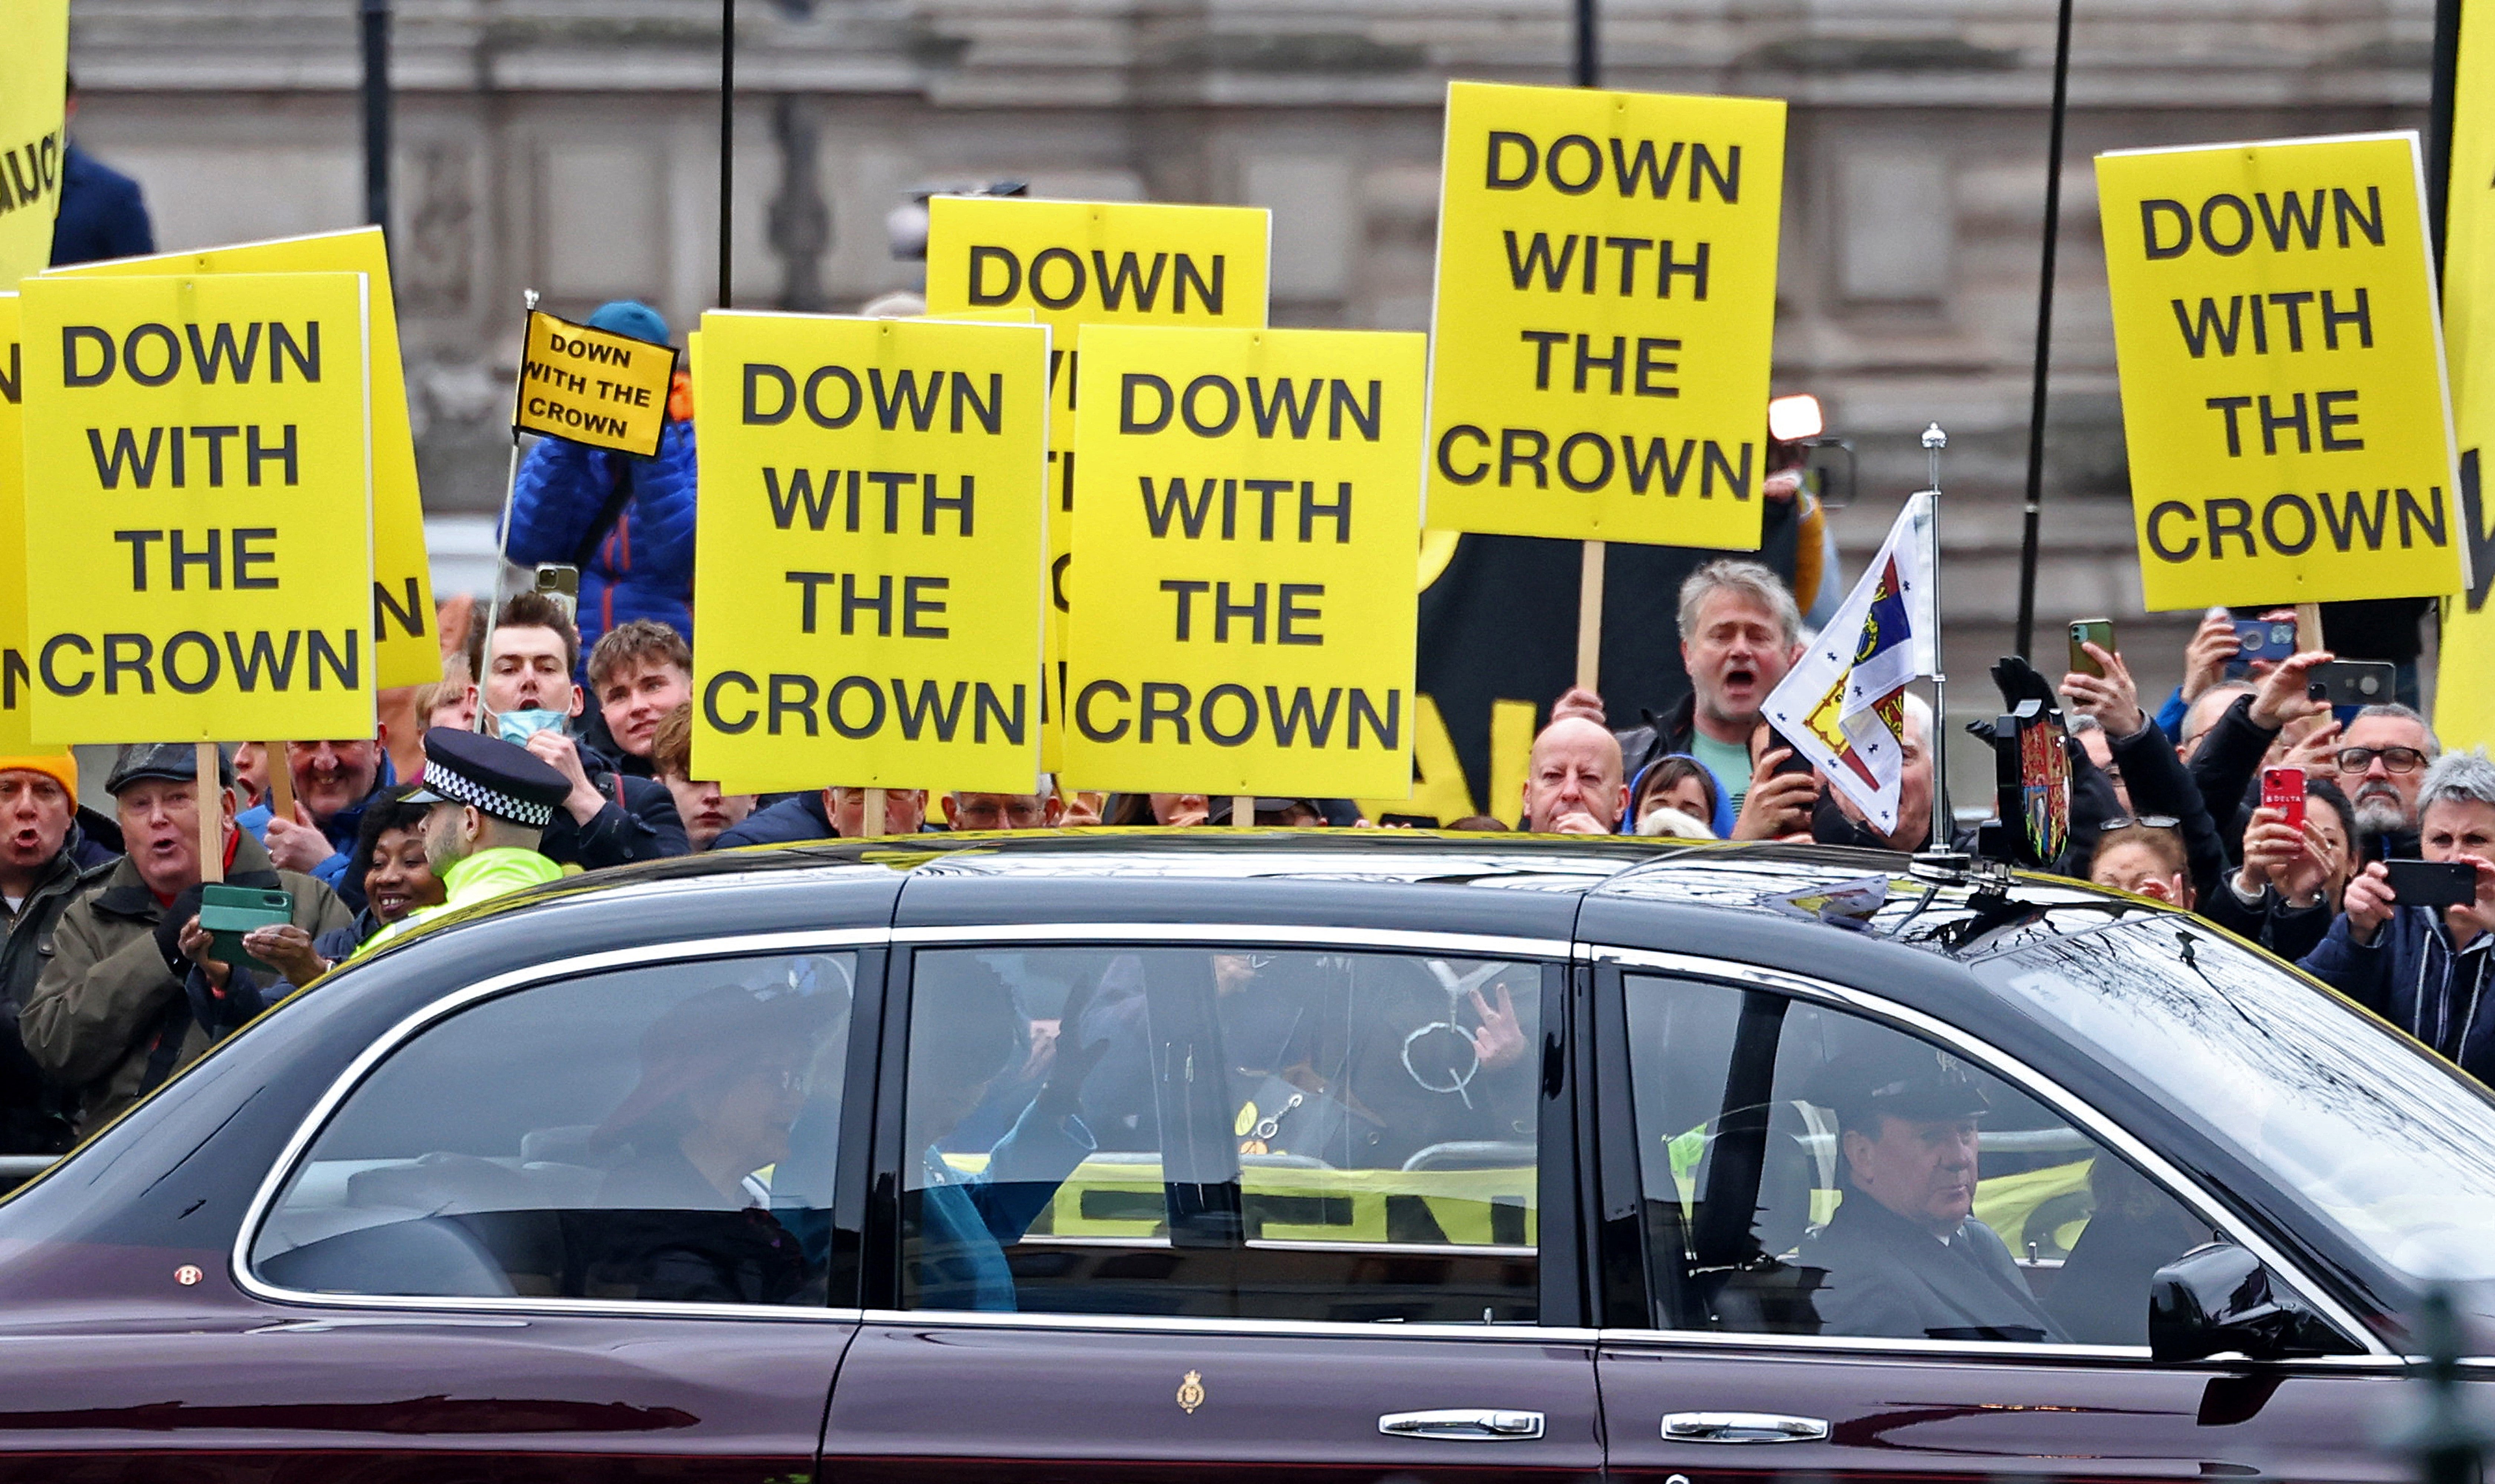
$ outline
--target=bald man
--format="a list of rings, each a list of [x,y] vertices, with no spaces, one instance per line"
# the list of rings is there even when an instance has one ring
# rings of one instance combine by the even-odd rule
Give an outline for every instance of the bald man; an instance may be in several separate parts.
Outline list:
[[[1600,723],[1580,717],[1563,717],[1545,728],[1533,741],[1523,797],[1525,829],[1542,832],[1610,834],[1628,805],[1622,753],[1617,738]]]

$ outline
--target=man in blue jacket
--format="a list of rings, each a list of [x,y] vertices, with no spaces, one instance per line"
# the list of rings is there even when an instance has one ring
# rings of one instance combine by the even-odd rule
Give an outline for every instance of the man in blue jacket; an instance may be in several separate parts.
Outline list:
[[[363,863],[353,858],[366,807],[396,782],[386,749],[386,727],[374,739],[285,743],[284,761],[292,780],[296,808],[289,818],[275,819],[271,802],[265,801],[238,815],[236,823],[266,847],[277,868],[314,877],[336,892],[352,912],[361,912],[366,905],[361,883]]]
[[[96,160],[72,141],[64,150],[59,204],[50,262],[55,266],[155,253],[156,249],[151,223],[138,182]],[[73,77],[68,81],[64,122],[75,120],[79,98]]]
[[[2299,966],[2374,1010],[2483,1082],[2495,1083],[2495,1005],[2489,1005],[2490,964],[2495,964],[2495,763],[2475,753],[2444,755],[2427,770],[2418,790],[2420,854],[2427,860],[2466,863],[2475,869],[2476,896],[2469,904],[2446,909],[2398,903],[2382,861],[2371,864],[2347,886],[2342,912],[2321,944]]]
[[[636,618],[662,622],[690,641],[693,635],[692,595],[695,497],[695,452],[689,379],[680,370],[673,386],[659,453],[644,459],[553,437],[543,438],[526,454],[515,480],[506,549],[508,560],[523,567],[549,563],[574,566],[580,574],[576,624],[584,655],[611,628]],[[655,343],[669,342],[668,325],[656,310],[637,302],[620,299],[601,306],[586,323],[595,327]]]

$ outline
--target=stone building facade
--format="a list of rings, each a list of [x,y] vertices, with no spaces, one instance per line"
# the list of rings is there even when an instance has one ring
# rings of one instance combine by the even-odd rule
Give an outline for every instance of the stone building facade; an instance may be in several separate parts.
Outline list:
[[[1274,316],[1281,323],[1418,329],[1428,324],[1442,88],[1449,77],[1564,82],[1571,40],[1569,0],[740,0],[733,211],[738,303],[841,309],[917,279],[888,249],[884,217],[913,190],[1016,177],[1044,195],[1260,203],[1275,210]],[[1864,500],[1839,525],[1851,549],[1875,543],[1898,494],[1921,481],[1917,435],[1931,418],[1950,429],[1950,650],[1964,680],[2005,645],[2015,588],[2053,19],[2052,0],[1604,0],[1604,81],[1630,88],[1777,95],[1792,101],[1776,384],[1818,393],[1862,452]],[[394,254],[429,508],[489,511],[499,500],[523,287],[576,314],[612,295],[647,297],[682,331],[714,296],[720,6],[698,0],[396,0]],[[2064,616],[2138,613],[2110,341],[2088,159],[2107,148],[2422,125],[2433,0],[2080,0],[2076,37],[2040,615],[2053,654]],[[165,246],[193,246],[351,225],[362,217],[355,9],[348,0],[78,0],[72,24],[83,143],[142,181]]]

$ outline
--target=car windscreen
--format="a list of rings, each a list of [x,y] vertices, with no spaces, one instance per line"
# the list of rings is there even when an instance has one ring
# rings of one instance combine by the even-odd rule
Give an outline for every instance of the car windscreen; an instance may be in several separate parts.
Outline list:
[[[2284,967],[2177,914],[2159,915],[2022,946],[1973,963],[1979,976],[2057,1025],[2117,1074],[2149,1091],[2390,1269],[2420,1281],[2495,1279],[2495,1100],[2477,1083],[2418,1044]]]

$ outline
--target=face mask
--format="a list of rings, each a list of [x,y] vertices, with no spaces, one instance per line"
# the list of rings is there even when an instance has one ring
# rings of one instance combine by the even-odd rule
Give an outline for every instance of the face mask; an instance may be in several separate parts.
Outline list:
[[[524,747],[529,737],[539,731],[561,728],[567,719],[564,714],[544,709],[531,709],[497,714],[495,719],[500,739]]]

